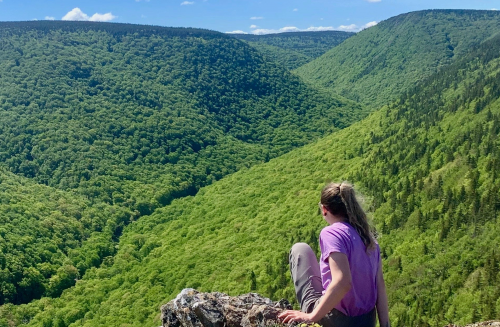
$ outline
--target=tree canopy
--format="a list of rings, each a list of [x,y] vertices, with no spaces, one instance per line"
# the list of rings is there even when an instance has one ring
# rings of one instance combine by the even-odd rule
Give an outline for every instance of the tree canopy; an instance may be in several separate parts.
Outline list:
[[[260,35],[246,34],[232,34],[233,37],[246,41],[250,45],[257,49],[268,58],[282,65],[291,70],[295,69],[319,57],[355,34],[351,32],[337,31],[322,31],[320,32],[292,32]]]
[[[297,69],[296,73],[307,81],[329,89],[333,92],[362,103],[374,110],[389,103],[410,88],[452,62],[494,35],[500,30],[500,12],[492,10],[426,10],[396,16],[358,33],[319,58]]]
[[[0,167],[17,175],[30,179],[0,190],[0,196],[5,198],[2,218],[9,235],[3,235],[0,283],[0,303],[25,303],[42,296],[57,296],[91,267],[99,266],[105,258],[115,253],[115,246],[125,225],[180,197],[197,194],[198,189],[240,169],[264,162],[314,140],[323,135],[347,126],[364,115],[364,109],[355,103],[309,87],[283,67],[265,60],[258,51],[238,40],[217,32],[193,29],[86,22],[22,22],[0,24]],[[60,209],[59,199],[48,196],[53,192],[71,203],[72,210]],[[34,185],[30,196],[22,195],[32,187],[21,184]],[[40,199],[36,200],[35,192],[40,192]]]
[[[235,294],[254,290],[276,299],[283,297],[295,298],[288,271],[287,252],[292,244],[299,241],[309,242],[317,252],[317,234],[326,224],[317,213],[317,203],[320,191],[327,181],[351,180],[365,196],[365,206],[371,213],[379,236],[391,308],[393,326],[431,326],[500,318],[499,268],[500,255],[494,245],[500,243],[499,204],[500,177],[497,172],[500,164],[499,140],[500,126],[500,35],[482,44],[468,55],[409,90],[392,103],[349,127],[265,163],[244,169],[200,190],[195,196],[179,199],[126,227],[120,241],[118,253],[111,262],[98,268],[90,268],[79,282],[56,299],[45,298],[22,306],[3,306],[2,322],[30,326],[116,326],[139,325],[154,326],[159,323],[159,306],[171,299],[184,287],[193,287],[203,291],[219,291]]]
[[[21,304],[43,296],[59,296],[63,290],[75,284],[75,279],[79,279],[89,267],[99,266],[104,259],[115,254],[113,239],[117,238],[117,226],[122,226],[134,218],[134,214],[125,208],[103,204],[93,204],[85,197],[38,184],[28,179],[14,175],[0,168],[0,304],[8,303]]]

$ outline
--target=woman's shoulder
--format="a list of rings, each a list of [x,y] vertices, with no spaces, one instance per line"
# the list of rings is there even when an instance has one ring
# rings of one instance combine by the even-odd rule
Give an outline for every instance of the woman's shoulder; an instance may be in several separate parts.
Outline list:
[[[349,223],[345,222],[337,222],[323,228],[322,231],[342,231],[347,232],[355,230]]]
[[[320,237],[325,237],[333,235],[333,236],[342,237],[349,237],[352,231],[351,232],[352,227],[347,223],[342,222],[338,222],[324,227],[320,233]]]
[[[327,260],[327,258],[331,252],[340,252],[346,254],[349,258],[355,246],[356,233],[351,230],[352,228],[349,224],[342,222],[337,222],[322,229],[320,236],[320,247],[322,255],[321,260]]]

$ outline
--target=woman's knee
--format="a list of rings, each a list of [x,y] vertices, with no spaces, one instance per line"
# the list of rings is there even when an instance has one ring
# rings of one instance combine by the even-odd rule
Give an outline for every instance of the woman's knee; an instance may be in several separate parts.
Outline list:
[[[295,256],[299,254],[303,254],[307,253],[312,252],[314,253],[311,247],[306,243],[295,243],[292,247],[290,251],[290,255],[293,256]]]

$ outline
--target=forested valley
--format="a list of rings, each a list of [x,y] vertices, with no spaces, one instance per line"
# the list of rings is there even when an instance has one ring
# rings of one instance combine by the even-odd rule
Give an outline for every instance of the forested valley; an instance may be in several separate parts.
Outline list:
[[[0,159],[4,169],[43,185],[71,192],[65,197],[74,198],[75,212],[67,215],[61,220],[46,212],[59,201],[33,192],[31,201],[19,205],[28,207],[36,202],[33,212],[20,207],[11,212],[17,194],[5,191],[2,252],[0,303],[26,303],[42,296],[57,296],[89,268],[100,265],[105,258],[112,256],[124,226],[179,197],[196,194],[198,189],[242,168],[261,163],[356,121],[364,114],[363,107],[354,103],[311,88],[280,66],[264,60],[257,51],[241,42],[223,34],[201,30],[70,22],[0,23],[1,44],[0,60]],[[110,209],[113,213],[87,216],[84,210],[97,211]],[[38,225],[47,226],[54,223],[61,226],[44,229]],[[59,283],[58,276],[66,281]]]
[[[485,40],[497,34],[500,28],[500,12],[492,10],[426,10],[395,16],[346,40],[341,46],[335,47],[316,60],[297,68],[297,74],[307,81],[364,104],[374,111],[394,100],[409,88],[425,79],[478,46]]]
[[[0,326],[159,326],[159,308],[185,287],[236,294],[254,291],[275,299],[296,300],[288,270],[288,250],[294,242],[305,241],[318,251],[317,236],[325,224],[317,212],[318,193],[327,181],[350,180],[365,196],[365,206],[371,214],[382,252],[393,326],[442,326],[449,323],[464,324],[481,320],[500,319],[500,253],[495,245],[500,243],[499,209],[500,57],[499,13],[491,11],[425,11],[398,16],[350,37],[316,59],[292,72],[278,50],[273,58],[265,47],[212,31],[115,24],[46,22],[0,23],[0,249]],[[367,58],[365,49],[380,50],[373,42],[384,43],[383,61],[357,62],[374,66],[372,72],[357,77],[342,75],[352,94],[335,88],[330,82],[316,78],[312,67],[326,63],[323,73],[336,74],[341,54]],[[272,45],[297,47],[296,35],[281,39],[276,34]],[[439,40],[444,34],[454,50]]]
[[[287,69],[292,70],[314,60],[355,34],[354,32],[334,31],[320,31],[318,32],[291,32],[275,34],[256,35],[252,34],[233,34],[233,37],[246,41],[248,44],[257,49],[265,56],[271,60],[286,67]]]

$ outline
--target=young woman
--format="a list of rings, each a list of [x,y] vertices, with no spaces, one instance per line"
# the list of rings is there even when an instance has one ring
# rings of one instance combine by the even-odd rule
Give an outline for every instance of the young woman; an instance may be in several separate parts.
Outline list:
[[[339,184],[332,183],[325,186],[321,194],[320,209],[323,217],[329,225],[321,231],[319,240],[321,253],[319,265],[313,251],[306,243],[296,243],[290,251],[290,269],[301,311],[288,310],[281,313],[279,317],[284,323],[297,322],[316,322],[325,327],[375,327],[377,313],[380,327],[390,327],[387,298],[380,256],[380,249],[371,231],[365,214],[357,200],[352,185],[345,182]]]

